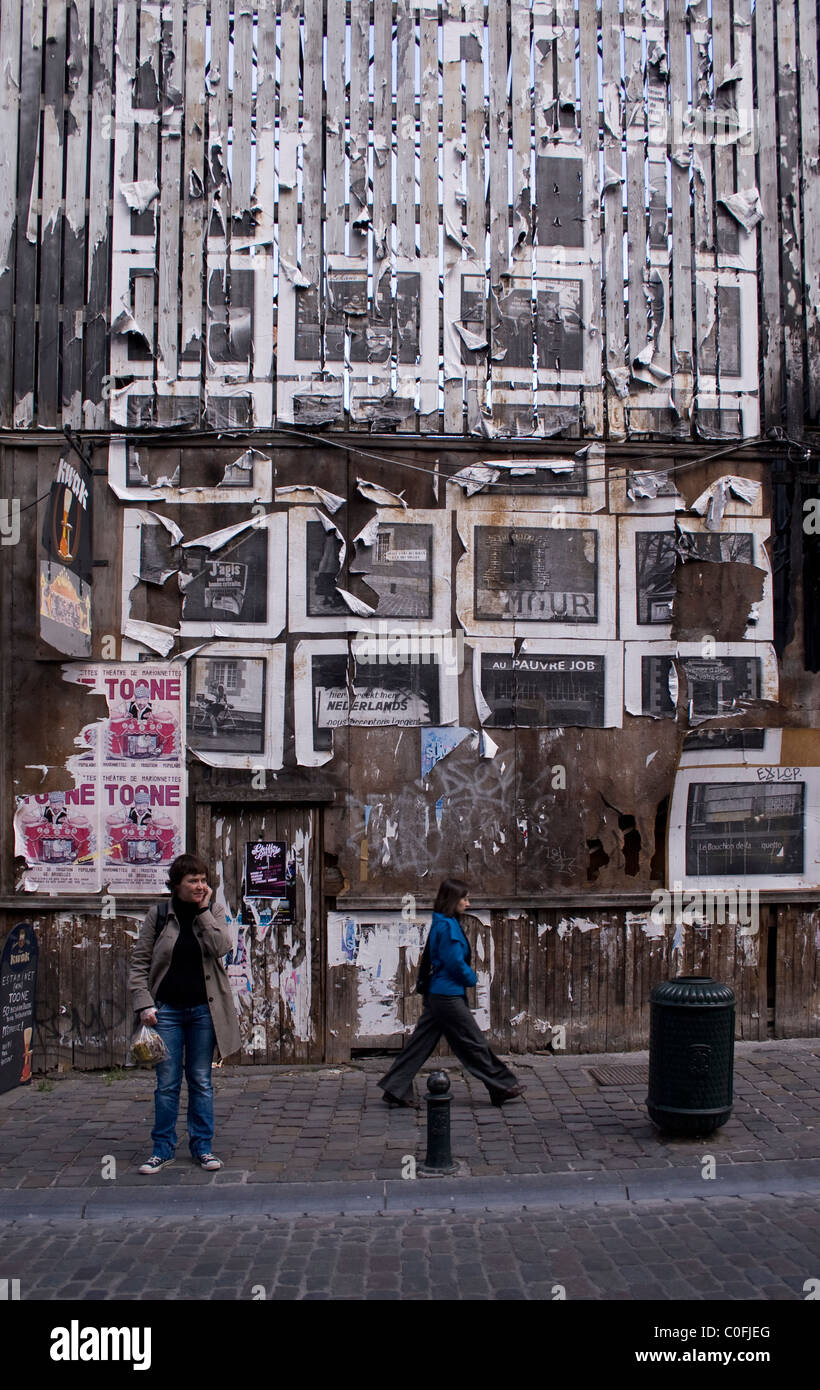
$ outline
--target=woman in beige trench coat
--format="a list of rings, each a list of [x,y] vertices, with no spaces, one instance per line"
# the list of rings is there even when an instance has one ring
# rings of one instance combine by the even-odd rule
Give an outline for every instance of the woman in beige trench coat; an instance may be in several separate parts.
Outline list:
[[[172,894],[164,925],[157,931],[159,906],[148,909],[132,954],[129,988],[137,1021],[154,1026],[167,1047],[168,1057],[156,1067],[155,1118],[152,1155],[138,1170],[151,1175],[174,1161],[181,1081],[184,1069],[188,1093],[187,1128],[192,1160],[212,1172],[224,1166],[211,1149],[214,1132],[213,1093],[211,1070],[215,1046],[223,1059],[239,1049],[241,1039],[231,986],[222,958],[233,946],[223,907],[212,905],[207,865],[195,855],[181,855],[172,863],[167,884]]]

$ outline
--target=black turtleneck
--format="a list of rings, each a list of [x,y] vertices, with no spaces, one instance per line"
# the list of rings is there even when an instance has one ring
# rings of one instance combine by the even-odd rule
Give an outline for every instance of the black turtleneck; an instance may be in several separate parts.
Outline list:
[[[172,910],[177,918],[180,929],[167,973],[159,985],[156,996],[157,1001],[178,1008],[192,1007],[207,1003],[207,997],[201,948],[193,930],[193,922],[199,910],[195,903],[181,902],[174,894],[172,901]]]

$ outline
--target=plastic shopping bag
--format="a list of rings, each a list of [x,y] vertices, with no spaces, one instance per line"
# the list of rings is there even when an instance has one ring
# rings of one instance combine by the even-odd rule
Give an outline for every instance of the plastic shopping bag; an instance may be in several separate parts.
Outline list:
[[[166,1059],[170,1055],[160,1035],[153,1027],[143,1023],[138,1029],[133,1037],[130,1050],[132,1059],[137,1065],[154,1066]]]

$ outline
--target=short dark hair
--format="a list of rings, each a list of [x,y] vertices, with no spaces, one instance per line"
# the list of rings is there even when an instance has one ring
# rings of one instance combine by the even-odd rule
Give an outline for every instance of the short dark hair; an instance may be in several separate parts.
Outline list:
[[[168,889],[172,891],[180,884],[183,878],[189,875],[205,875],[206,879],[210,881],[208,865],[197,855],[184,854],[177,857],[170,866],[167,882]]]
[[[433,910],[449,917],[458,916],[457,907],[460,899],[468,894],[468,885],[463,880],[455,878],[445,878],[440,885],[434,904]]]

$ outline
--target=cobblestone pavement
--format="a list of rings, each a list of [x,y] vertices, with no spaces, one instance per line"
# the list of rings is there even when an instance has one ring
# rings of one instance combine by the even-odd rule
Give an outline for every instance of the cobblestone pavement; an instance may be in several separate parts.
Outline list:
[[[82,1221],[15,1222],[0,1231],[0,1278],[19,1278],[21,1300],[252,1299],[295,1300],[362,1299],[385,1300],[593,1300],[804,1301],[806,1281],[820,1279],[820,1212],[799,1199],[763,1198],[749,1202],[715,1197],[708,1201],[648,1202],[629,1208],[560,1208],[539,1212],[280,1219],[180,1221],[172,1216],[104,1225]]]
[[[206,1174],[189,1163],[183,1113],[178,1156],[185,1159],[151,1179],[135,1172],[150,1152],[154,1081],[151,1072],[77,1073],[0,1095],[0,1189],[109,1185],[111,1157],[116,1161],[117,1185],[151,1185],[165,1190],[189,1184],[332,1182],[400,1178],[405,1155],[424,1156],[425,1118],[422,1112],[386,1108],[376,1083],[386,1064],[381,1058],[344,1066],[304,1068],[235,1067],[216,1070],[216,1150],[225,1161],[224,1171]],[[819,1039],[736,1045],[735,1102],[731,1120],[707,1140],[661,1137],[650,1122],[645,1105],[647,1084],[601,1087],[589,1075],[593,1065],[646,1065],[647,1053],[593,1056],[532,1055],[507,1059],[528,1089],[523,1099],[498,1110],[490,1105],[484,1088],[447,1058],[452,1085],[452,1148],[465,1176],[548,1174],[687,1168],[695,1170],[706,1147],[720,1165],[820,1159]],[[423,1076],[417,1079],[417,1093],[423,1093]]]

